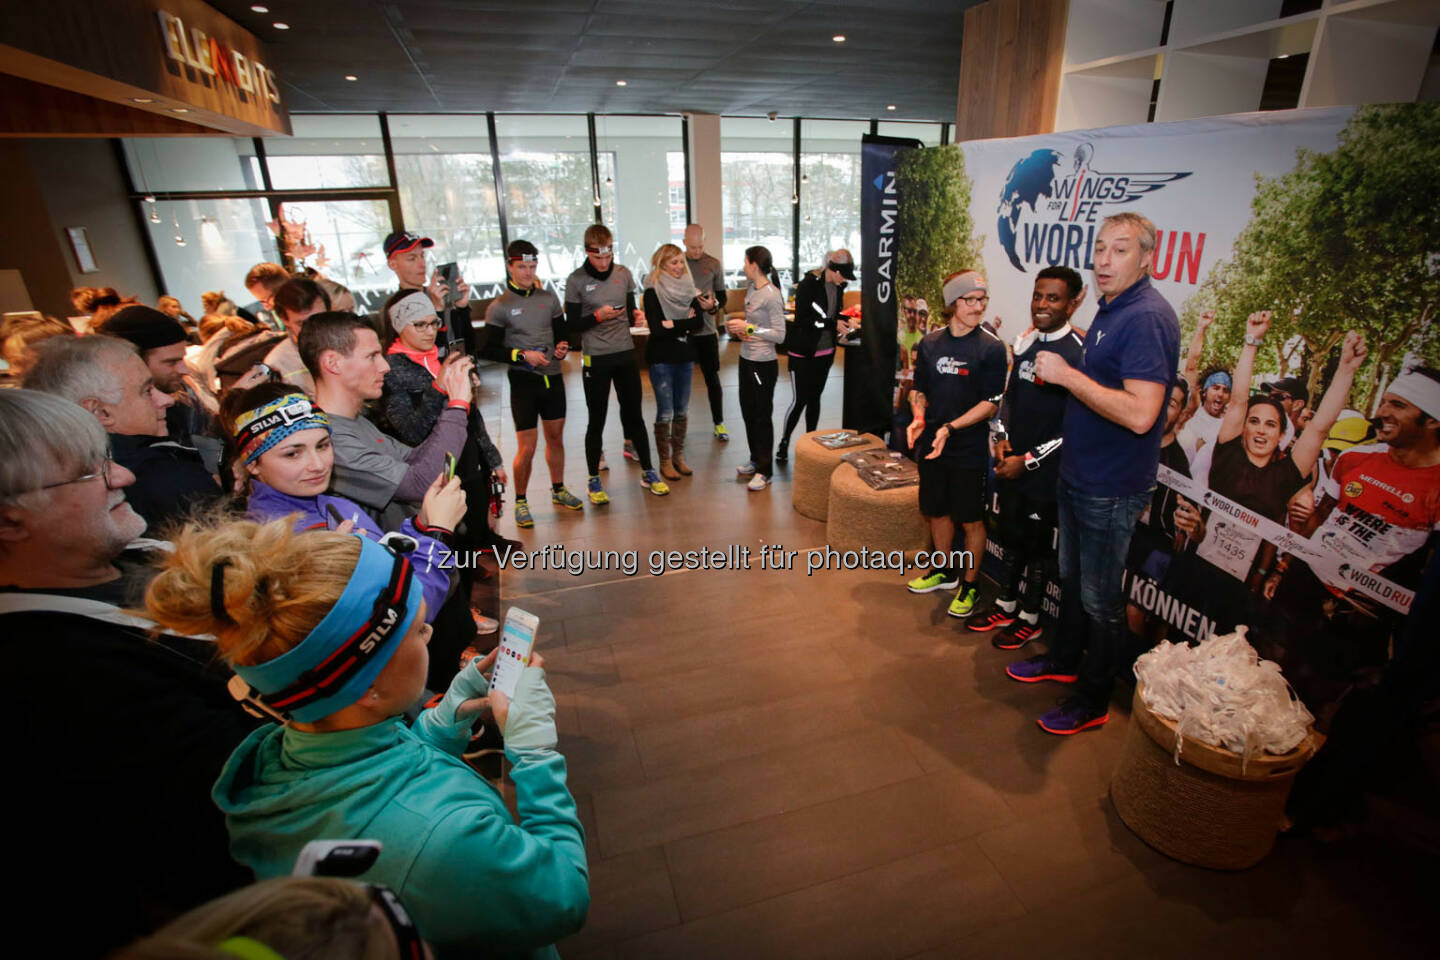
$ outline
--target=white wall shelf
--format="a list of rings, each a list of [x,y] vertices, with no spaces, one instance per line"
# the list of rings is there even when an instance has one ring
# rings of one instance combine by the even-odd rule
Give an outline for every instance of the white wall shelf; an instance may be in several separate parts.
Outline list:
[[[1258,110],[1272,59],[1308,55],[1298,106],[1310,107],[1414,100],[1437,87],[1437,77],[1427,78],[1436,29],[1440,27],[1440,0],[1327,0],[1321,8],[1281,18],[1282,0],[1174,0],[1166,43],[1161,44],[1166,3],[1161,0],[1071,0],[1055,130],[1145,122],[1149,117],[1155,80],[1159,80],[1153,120],[1169,121]]]

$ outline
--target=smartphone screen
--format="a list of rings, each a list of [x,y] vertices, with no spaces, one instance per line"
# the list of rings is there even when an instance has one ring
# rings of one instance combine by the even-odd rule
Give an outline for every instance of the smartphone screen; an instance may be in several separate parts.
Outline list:
[[[458,262],[449,262],[436,266],[446,287],[446,302],[453,302],[457,297],[457,286],[459,275]]]
[[[491,688],[499,690],[508,697],[513,697],[521,673],[530,660],[538,627],[538,617],[519,608],[511,607],[507,612],[498,647],[495,666],[491,680]]]

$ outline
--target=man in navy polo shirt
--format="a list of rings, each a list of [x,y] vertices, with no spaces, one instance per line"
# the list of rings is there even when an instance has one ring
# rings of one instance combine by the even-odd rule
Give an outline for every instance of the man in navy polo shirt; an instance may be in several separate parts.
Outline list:
[[[1037,720],[1049,733],[1070,734],[1105,724],[1115,676],[1120,666],[1125,626],[1122,576],[1133,527],[1150,498],[1157,471],[1166,395],[1179,364],[1179,325],[1174,311],[1148,280],[1157,235],[1152,221],[1133,212],[1106,217],[1094,250],[1094,274],[1101,297],[1078,367],[1071,366],[1059,353],[1047,352],[1036,356],[1035,375],[1070,392],[1064,419],[1061,470],[1057,490],[1059,530],[1059,568],[1062,590],[1060,635],[1049,652],[1011,664],[1006,674],[1021,682],[1053,681],[1076,684],[1074,695]]]

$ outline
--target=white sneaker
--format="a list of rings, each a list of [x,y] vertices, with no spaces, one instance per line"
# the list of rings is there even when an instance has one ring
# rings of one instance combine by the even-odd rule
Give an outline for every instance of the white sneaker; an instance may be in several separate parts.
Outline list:
[[[753,492],[765,489],[771,483],[770,478],[762,474],[756,473],[750,480],[747,485],[747,489]]]

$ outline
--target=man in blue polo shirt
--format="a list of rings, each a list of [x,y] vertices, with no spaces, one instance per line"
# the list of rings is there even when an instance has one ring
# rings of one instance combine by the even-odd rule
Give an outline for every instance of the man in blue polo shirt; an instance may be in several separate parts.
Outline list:
[[[1132,212],[1107,217],[1095,242],[1094,263],[1096,286],[1102,296],[1077,368],[1055,352],[1036,356],[1035,376],[1070,391],[1064,419],[1061,470],[1057,490],[1059,529],[1059,568],[1062,590],[1060,635],[1047,653],[1011,664],[1006,674],[1022,683],[1046,680],[1076,684],[1074,695],[1039,718],[1039,725],[1049,733],[1071,734],[1105,724],[1115,676],[1120,666],[1125,626],[1122,575],[1134,525],[1150,498],[1157,470],[1166,394],[1179,364],[1179,325],[1174,311],[1148,280],[1157,235],[1150,220]]]

